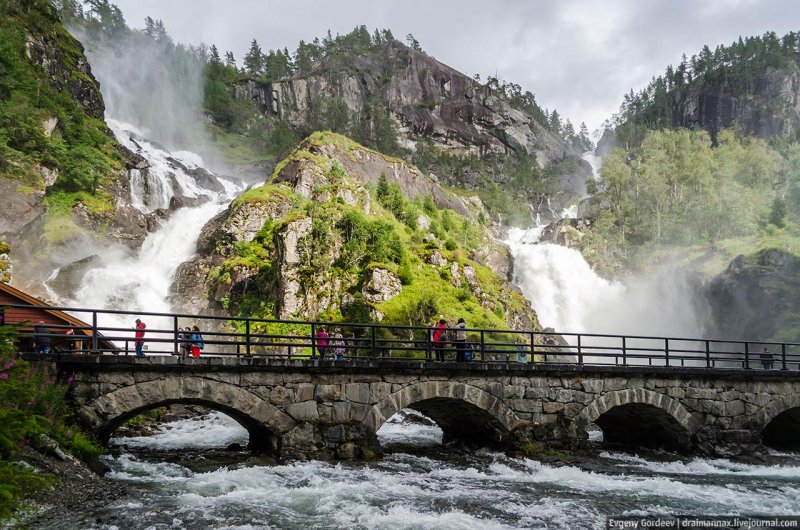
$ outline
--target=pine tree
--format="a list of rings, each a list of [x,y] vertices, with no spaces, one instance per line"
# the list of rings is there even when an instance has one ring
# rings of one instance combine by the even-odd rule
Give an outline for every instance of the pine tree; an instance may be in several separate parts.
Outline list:
[[[247,73],[253,76],[259,76],[263,73],[264,67],[264,55],[256,39],[253,39],[249,50],[244,57],[244,68]]]
[[[209,62],[213,64],[217,65],[221,64],[221,59],[218,50],[215,45],[212,45],[209,52]]]
[[[231,51],[227,51],[225,55],[225,66],[231,68],[236,68],[236,62],[233,54]]]

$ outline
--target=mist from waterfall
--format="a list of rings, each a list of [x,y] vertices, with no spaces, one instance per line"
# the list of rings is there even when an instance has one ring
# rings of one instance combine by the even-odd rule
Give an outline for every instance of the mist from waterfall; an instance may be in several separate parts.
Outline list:
[[[530,301],[543,325],[565,333],[599,333],[686,337],[701,337],[705,330],[705,321],[697,310],[698,304],[691,275],[685,272],[665,269],[650,276],[634,276],[621,281],[610,281],[599,276],[586,261],[578,250],[554,244],[526,242],[524,230],[512,229],[507,242],[514,258],[514,281]]]
[[[100,325],[126,329],[114,334],[128,336],[137,312],[171,312],[172,308],[167,300],[177,268],[195,255],[197,239],[204,225],[215,215],[222,211],[245,186],[239,177],[221,177],[206,169],[210,166],[230,170],[216,159],[216,152],[206,132],[206,121],[203,111],[205,50],[173,43],[168,37],[152,37],[138,31],[117,35],[112,39],[101,33],[84,32],[79,28],[71,28],[82,43],[102,93],[106,108],[106,121],[119,142],[147,162],[129,171],[130,197],[117,197],[148,216],[148,226],[154,227],[137,250],[132,250],[121,242],[83,250],[95,258],[72,295],[65,299],[51,290],[51,294],[63,304],[78,307],[131,311],[126,315],[102,315]],[[172,327],[172,322],[143,317],[149,329],[156,327]],[[77,314],[80,318],[87,319],[87,314]]]
[[[528,230],[511,228],[506,241],[514,259],[514,281],[531,303],[543,326],[553,328],[560,333],[592,333],[684,337],[691,338],[704,336],[708,328],[710,314],[703,300],[697,296],[697,284],[692,274],[688,271],[665,267],[646,275],[636,275],[613,281],[603,278],[594,271],[578,250],[554,244],[538,242],[545,226],[536,226]],[[589,151],[583,155],[592,167],[594,179],[598,178],[601,159]],[[561,211],[562,218],[575,218],[579,212],[576,204]]]
[[[208,145],[203,112],[205,52],[202,48],[191,48],[175,44],[167,37],[159,39],[150,37],[138,31],[117,35],[112,39],[104,35],[83,31],[79,28],[70,28],[83,44],[94,75],[99,81],[106,108],[106,117],[134,125],[143,136],[162,144],[170,150],[189,149],[206,155],[201,148]]]

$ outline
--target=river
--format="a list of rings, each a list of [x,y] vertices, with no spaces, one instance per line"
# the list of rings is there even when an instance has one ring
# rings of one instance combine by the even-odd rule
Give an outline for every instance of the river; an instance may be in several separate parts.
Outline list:
[[[379,461],[355,463],[291,462],[277,464],[245,452],[228,452],[220,449],[231,443],[246,443],[247,433],[231,419],[217,412],[161,425],[158,435],[145,438],[114,438],[112,454],[106,458],[109,480],[126,484],[128,493],[106,505],[83,505],[37,527],[67,529],[245,529],[376,528],[409,529],[606,528],[606,515],[693,514],[739,514],[800,515],[800,466],[796,463],[780,465],[752,465],[720,459],[693,458],[681,459],[669,454],[652,454],[646,458],[632,454],[598,450],[598,458],[571,465],[548,464],[485,450],[474,451],[440,446],[441,432],[437,427],[410,423],[400,413],[378,433],[388,455]]]

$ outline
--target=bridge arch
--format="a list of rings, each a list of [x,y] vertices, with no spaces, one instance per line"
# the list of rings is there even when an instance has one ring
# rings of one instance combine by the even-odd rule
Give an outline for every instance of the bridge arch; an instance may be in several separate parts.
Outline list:
[[[679,401],[666,395],[642,388],[608,392],[600,396],[579,412],[574,421],[579,429],[593,422],[602,429],[605,442],[651,447],[664,447],[674,449],[688,449],[692,436],[700,424],[699,419],[692,415]]]
[[[756,418],[756,427],[761,432],[763,444],[776,449],[788,449],[795,450],[800,449],[800,395],[794,393],[786,395],[779,399],[772,401],[760,409]]]
[[[420,412],[433,419],[444,432],[445,441],[454,439],[489,444],[499,444],[521,421],[513,411],[498,397],[484,390],[469,384],[447,381],[428,381],[409,385],[385,397],[372,407],[363,422],[365,426],[373,432],[377,432],[386,420],[403,408],[411,408]]]
[[[249,446],[253,449],[279,451],[280,435],[294,426],[295,421],[274,406],[251,392],[234,384],[214,379],[199,377],[184,377],[179,376],[136,383],[104,394],[80,407],[79,415],[94,432],[102,443],[107,443],[113,432],[127,420],[147,410],[173,404],[197,404],[222,412],[234,419],[247,430],[250,438]]]

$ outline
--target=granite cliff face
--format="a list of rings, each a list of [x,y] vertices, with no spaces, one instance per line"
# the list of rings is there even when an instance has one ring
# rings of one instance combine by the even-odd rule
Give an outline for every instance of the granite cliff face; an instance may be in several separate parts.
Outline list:
[[[726,271],[709,282],[706,288],[706,295],[712,310],[712,317],[715,324],[714,335],[732,339],[774,339],[797,342],[800,329],[800,304],[798,296],[800,292],[800,258],[788,252],[778,249],[766,249],[747,256],[741,254],[731,262]]]
[[[285,319],[319,319],[427,324],[441,314],[454,318],[458,315],[498,327],[530,328],[539,326],[529,304],[507,280],[508,254],[504,246],[494,241],[475,220],[483,208],[479,200],[447,194],[432,180],[398,159],[387,157],[333,133],[314,133],[280,164],[264,186],[251,189],[205,226],[198,242],[198,257],[180,267],[172,289],[171,301],[177,310],[201,313],[247,312]]]
[[[266,83],[249,80],[241,82],[234,87],[235,96],[253,100],[265,115],[282,119],[301,129],[307,128],[309,116],[323,98],[339,97],[350,111],[361,114],[365,107],[376,102],[389,110],[399,129],[401,145],[414,151],[419,140],[430,139],[438,149],[457,155],[503,155],[518,153],[535,157],[541,167],[548,167],[566,160],[574,160],[577,166],[574,171],[585,177],[592,170],[575,149],[524,111],[515,107],[492,90],[450,67],[423,53],[411,49],[396,41],[389,41],[378,55],[362,55],[355,58],[353,67],[334,76],[323,60],[308,74],[297,74],[290,80]]]
[[[674,88],[664,95],[636,101],[632,106],[642,108],[646,127],[665,126],[707,130],[715,143],[718,132],[733,127],[740,128],[742,134],[767,139],[777,136],[800,140],[800,57],[795,53],[793,57],[787,58],[784,67],[765,66],[762,71],[753,65],[752,80],[746,89],[732,84],[744,74],[729,74],[721,67],[691,79],[686,85]],[[597,144],[596,154],[605,157],[620,141],[614,129],[607,129]],[[625,121],[620,125],[623,129],[631,123]],[[656,108],[656,98],[662,108]]]
[[[105,108],[102,95],[80,43],[64,29],[52,7],[41,5],[24,9],[12,3],[0,5],[0,16],[5,18],[0,30],[18,55],[8,69],[0,72],[0,82],[10,88],[8,101],[0,100],[0,106],[8,104],[12,121],[3,123],[6,135],[0,149],[0,191],[4,206],[0,211],[0,238],[11,244],[16,268],[15,280],[35,291],[52,269],[81,257],[80,252],[100,241],[122,242],[134,248],[140,245],[147,233],[148,223],[147,217],[130,205],[129,169],[146,167],[144,160],[118,144],[103,120]],[[85,174],[93,174],[94,185],[65,183],[65,179],[81,178]],[[23,119],[31,120],[27,129],[18,124]]]

